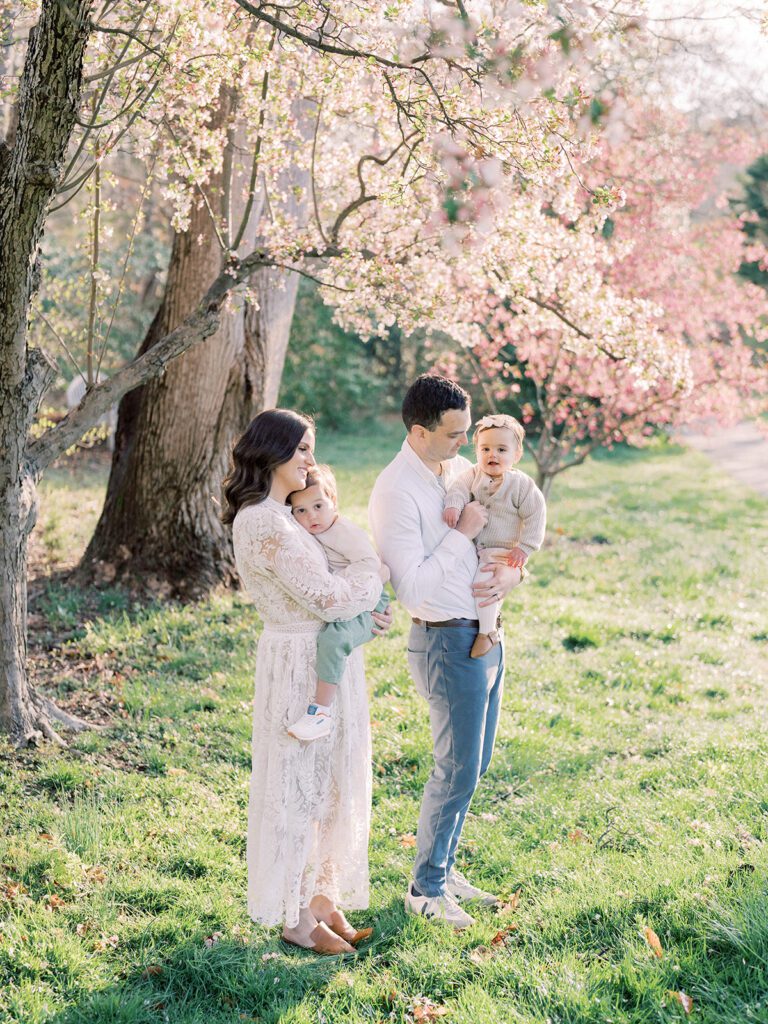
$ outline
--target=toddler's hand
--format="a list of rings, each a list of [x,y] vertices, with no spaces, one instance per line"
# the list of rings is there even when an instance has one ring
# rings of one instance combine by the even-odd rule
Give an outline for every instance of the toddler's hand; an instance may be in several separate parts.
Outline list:
[[[468,503],[462,511],[456,528],[461,532],[465,534],[469,540],[474,540],[486,524],[488,519],[488,513],[486,509],[480,502],[475,500]]]
[[[515,547],[509,551],[507,558],[508,566],[515,568],[522,568],[526,563],[528,556],[520,547]]]
[[[459,520],[461,510],[454,507],[449,507],[444,510],[443,515],[443,520],[450,528],[455,528]]]

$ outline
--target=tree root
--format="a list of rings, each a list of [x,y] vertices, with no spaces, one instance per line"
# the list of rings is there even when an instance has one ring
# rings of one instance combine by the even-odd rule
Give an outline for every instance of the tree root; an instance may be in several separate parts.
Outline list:
[[[67,749],[69,744],[53,727],[52,720],[59,723],[66,729],[76,733],[88,730],[99,731],[106,727],[97,724],[88,722],[63,710],[49,698],[30,687],[30,702],[35,713],[32,729],[27,731],[20,739],[16,746],[23,747],[42,744],[46,740]]]

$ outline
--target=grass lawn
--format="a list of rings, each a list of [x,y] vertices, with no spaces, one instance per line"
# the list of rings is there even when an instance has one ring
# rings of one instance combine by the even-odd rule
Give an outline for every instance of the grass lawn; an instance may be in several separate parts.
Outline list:
[[[427,715],[407,676],[404,610],[389,635],[366,648],[375,746],[371,910],[352,919],[376,924],[375,940],[354,959],[325,961],[281,946],[276,931],[253,927],[245,912],[244,841],[249,764],[251,677],[259,622],[245,597],[222,593],[194,606],[137,606],[119,589],[86,594],[60,583],[35,588],[33,673],[47,680],[63,703],[110,717],[110,729],[78,736],[69,750],[0,751],[0,1020],[70,1024],[237,1024],[321,1024],[442,1020],[454,1024],[614,1024],[686,1020],[710,1024],[768,1022],[768,619],[768,503],[727,480],[701,456],[669,446],[642,453],[619,451],[569,473],[555,483],[546,548],[531,560],[532,579],[506,602],[507,684],[496,754],[467,818],[459,865],[473,881],[504,896],[505,910],[479,912],[477,926],[460,934],[403,914],[402,898],[411,865],[420,794],[431,765]],[[92,468],[75,473],[59,469],[46,480],[36,548],[55,566],[76,559],[98,512],[105,471]],[[361,522],[374,476],[399,445],[399,431],[388,428],[374,435],[321,438],[318,455],[337,466],[343,510]]]

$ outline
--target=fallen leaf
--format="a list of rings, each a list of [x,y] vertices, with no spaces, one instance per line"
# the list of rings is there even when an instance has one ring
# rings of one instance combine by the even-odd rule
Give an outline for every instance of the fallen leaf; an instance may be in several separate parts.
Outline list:
[[[399,839],[399,845],[404,848],[416,848],[416,839],[415,835],[411,834],[402,834]]]
[[[497,945],[502,944],[509,935],[519,929],[519,925],[515,923],[510,923],[504,928],[498,931],[491,940],[491,945]]]
[[[48,894],[46,897],[46,909],[53,911],[66,905],[64,900],[56,894]]]
[[[513,912],[517,910],[519,906],[521,889],[518,889],[513,893],[508,902],[503,904],[498,907],[497,911],[499,914],[503,914]]]
[[[54,836],[49,833],[43,832],[38,834],[38,838],[45,841],[50,842],[54,841]]]
[[[262,962],[266,962],[270,960],[277,959],[279,958],[279,953],[273,951],[262,954],[261,958]]]
[[[149,965],[141,974],[142,979],[147,979],[154,976],[157,976],[163,973],[163,967],[159,965]]]
[[[113,949],[117,947],[119,940],[117,935],[108,936],[102,933],[101,938],[95,941],[94,946],[94,951],[99,952],[104,952],[111,948]]]
[[[409,1007],[409,1011],[415,1021],[431,1021],[448,1014],[448,1008],[442,1005],[435,1003],[427,997],[416,996],[412,1001]]]
[[[693,1008],[693,999],[683,991],[668,991],[667,995],[672,999],[680,1003],[686,1015],[690,1014]]]
[[[643,930],[643,935],[647,944],[655,956],[660,959],[663,957],[663,950],[658,936],[653,929],[646,925]]]
[[[490,959],[495,955],[493,950],[487,946],[483,946],[481,945],[472,950],[469,954],[469,959],[473,962],[479,965]]]
[[[106,870],[101,865],[96,865],[86,869],[86,877],[91,881],[101,883],[105,882],[107,878]]]
[[[571,843],[587,843],[591,841],[588,835],[581,829],[578,828],[568,833],[568,838]]]
[[[209,948],[213,947],[216,944],[222,939],[223,935],[222,933],[217,931],[208,936],[205,937],[203,941],[205,946]]]
[[[88,922],[81,922],[76,925],[76,934],[82,937],[89,933],[92,929],[92,925]]]

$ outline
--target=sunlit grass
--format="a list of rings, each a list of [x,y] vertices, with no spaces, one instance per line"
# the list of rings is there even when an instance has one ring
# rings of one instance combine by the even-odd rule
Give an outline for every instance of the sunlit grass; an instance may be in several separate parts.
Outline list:
[[[1,747],[0,1016],[15,1022],[152,1022],[304,1024],[412,1021],[435,1005],[450,1024],[630,1024],[687,1019],[678,992],[694,1000],[690,1019],[708,1024],[768,1023],[768,857],[768,771],[765,594],[768,590],[766,502],[731,484],[699,455],[664,446],[647,453],[616,451],[556,481],[546,548],[531,560],[532,579],[508,598],[505,613],[508,674],[497,750],[467,820],[460,859],[465,873],[512,905],[503,915],[484,910],[470,931],[456,935],[402,912],[421,791],[429,771],[430,736],[424,705],[414,694],[405,659],[407,617],[400,607],[391,635],[366,649],[374,746],[371,912],[352,916],[377,926],[369,951],[349,962],[316,960],[280,946],[276,931],[252,927],[245,912],[244,839],[250,747],[250,695],[258,621],[245,596],[220,593],[194,606],[135,606],[117,591],[85,622],[78,592],[52,589],[44,613],[72,637],[57,654],[93,666],[76,685],[110,695],[111,729],[77,736],[69,752],[46,748],[17,756]],[[336,466],[343,510],[362,523],[374,476],[400,444],[400,430],[388,425],[374,437],[319,438],[318,455]],[[84,525],[81,506],[57,501],[56,534],[68,540],[70,561],[87,538],[102,481],[90,477],[91,520]],[[644,936],[647,927],[659,935],[663,956],[654,956]],[[74,685],[64,670],[57,681],[63,695]]]

